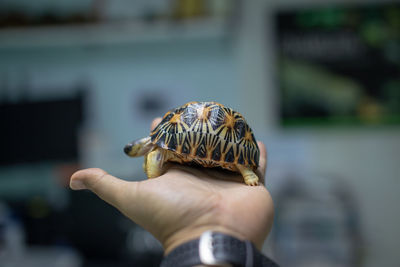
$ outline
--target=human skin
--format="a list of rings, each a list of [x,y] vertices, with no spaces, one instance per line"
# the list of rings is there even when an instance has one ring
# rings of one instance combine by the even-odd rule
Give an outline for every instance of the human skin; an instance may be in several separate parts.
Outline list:
[[[117,178],[98,168],[91,168],[78,171],[73,174],[70,181],[70,187],[74,190],[88,189],[117,209],[130,219],[148,231],[160,241],[166,254],[179,245],[199,237],[204,231],[211,230],[227,233],[240,239],[252,241],[256,247],[260,249],[271,228],[274,214],[273,203],[270,194],[263,184],[266,167],[266,150],[263,143],[259,142],[260,154],[259,166],[257,173],[262,183],[257,186],[249,186],[245,184],[240,174],[205,168],[196,168],[175,164],[169,164],[167,172],[159,177],[142,181],[127,181]],[[158,118],[153,121],[151,128],[155,127],[162,119]]]

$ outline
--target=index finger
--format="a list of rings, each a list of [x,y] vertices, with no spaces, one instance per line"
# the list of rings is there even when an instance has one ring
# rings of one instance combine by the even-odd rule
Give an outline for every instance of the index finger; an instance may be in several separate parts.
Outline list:
[[[151,124],[150,130],[152,131],[162,120],[162,118],[160,117],[158,117],[154,119]]]
[[[260,180],[261,178],[262,183],[264,183],[266,170],[267,166],[267,153],[266,148],[263,142],[259,141],[257,141],[260,151],[259,166],[257,170],[257,175],[258,173]]]

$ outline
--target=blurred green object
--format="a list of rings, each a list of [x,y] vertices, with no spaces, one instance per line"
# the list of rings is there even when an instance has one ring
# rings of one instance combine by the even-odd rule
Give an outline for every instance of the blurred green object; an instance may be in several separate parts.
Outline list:
[[[361,35],[368,45],[377,48],[381,47],[384,43],[388,41],[390,37],[389,30],[387,26],[383,21],[377,20],[373,20],[363,24],[361,31]]]
[[[346,6],[302,8],[298,10],[283,11],[277,15],[278,42],[279,52],[278,63],[281,109],[281,124],[285,126],[316,126],[387,125],[400,124],[399,94],[400,90],[398,79],[400,75],[400,4],[390,3],[371,3],[357,6]]]
[[[400,113],[400,79],[396,80],[392,80],[383,85],[383,91],[386,103],[387,103],[387,112],[390,113]]]
[[[305,28],[319,27],[329,29],[340,27],[346,20],[348,14],[343,9],[339,8],[335,8],[327,8],[320,10],[313,10],[301,12],[297,15],[297,20],[298,24]]]
[[[281,67],[280,76],[285,106],[283,108],[290,115],[296,116],[306,106],[324,110],[328,113],[343,116],[349,116],[355,109],[361,97],[362,90],[360,85],[356,82],[346,77],[332,73],[325,69],[311,63],[289,60],[282,60]]]

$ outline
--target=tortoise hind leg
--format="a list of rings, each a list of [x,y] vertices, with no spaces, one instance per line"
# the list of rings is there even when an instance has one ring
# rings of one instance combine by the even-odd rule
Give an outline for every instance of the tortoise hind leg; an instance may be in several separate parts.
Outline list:
[[[254,172],[253,170],[249,168],[242,165],[237,164],[236,166],[242,175],[246,184],[251,186],[255,186],[258,185],[258,177]]]
[[[165,150],[158,148],[156,148],[145,156],[145,161],[143,166],[146,174],[149,179],[154,178],[160,176],[165,172],[165,168],[164,164],[166,161],[166,154],[167,154]]]

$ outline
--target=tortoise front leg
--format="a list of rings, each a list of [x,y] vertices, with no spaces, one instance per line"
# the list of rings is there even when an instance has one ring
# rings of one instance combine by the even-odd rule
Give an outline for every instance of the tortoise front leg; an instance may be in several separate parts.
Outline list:
[[[249,168],[239,164],[235,165],[242,175],[246,184],[251,186],[255,186],[258,185],[258,177],[254,172],[253,170]]]
[[[146,174],[149,179],[154,178],[160,176],[165,172],[165,168],[164,164],[166,160],[166,151],[162,149],[158,148],[156,148],[145,156],[144,169],[144,170]]]

